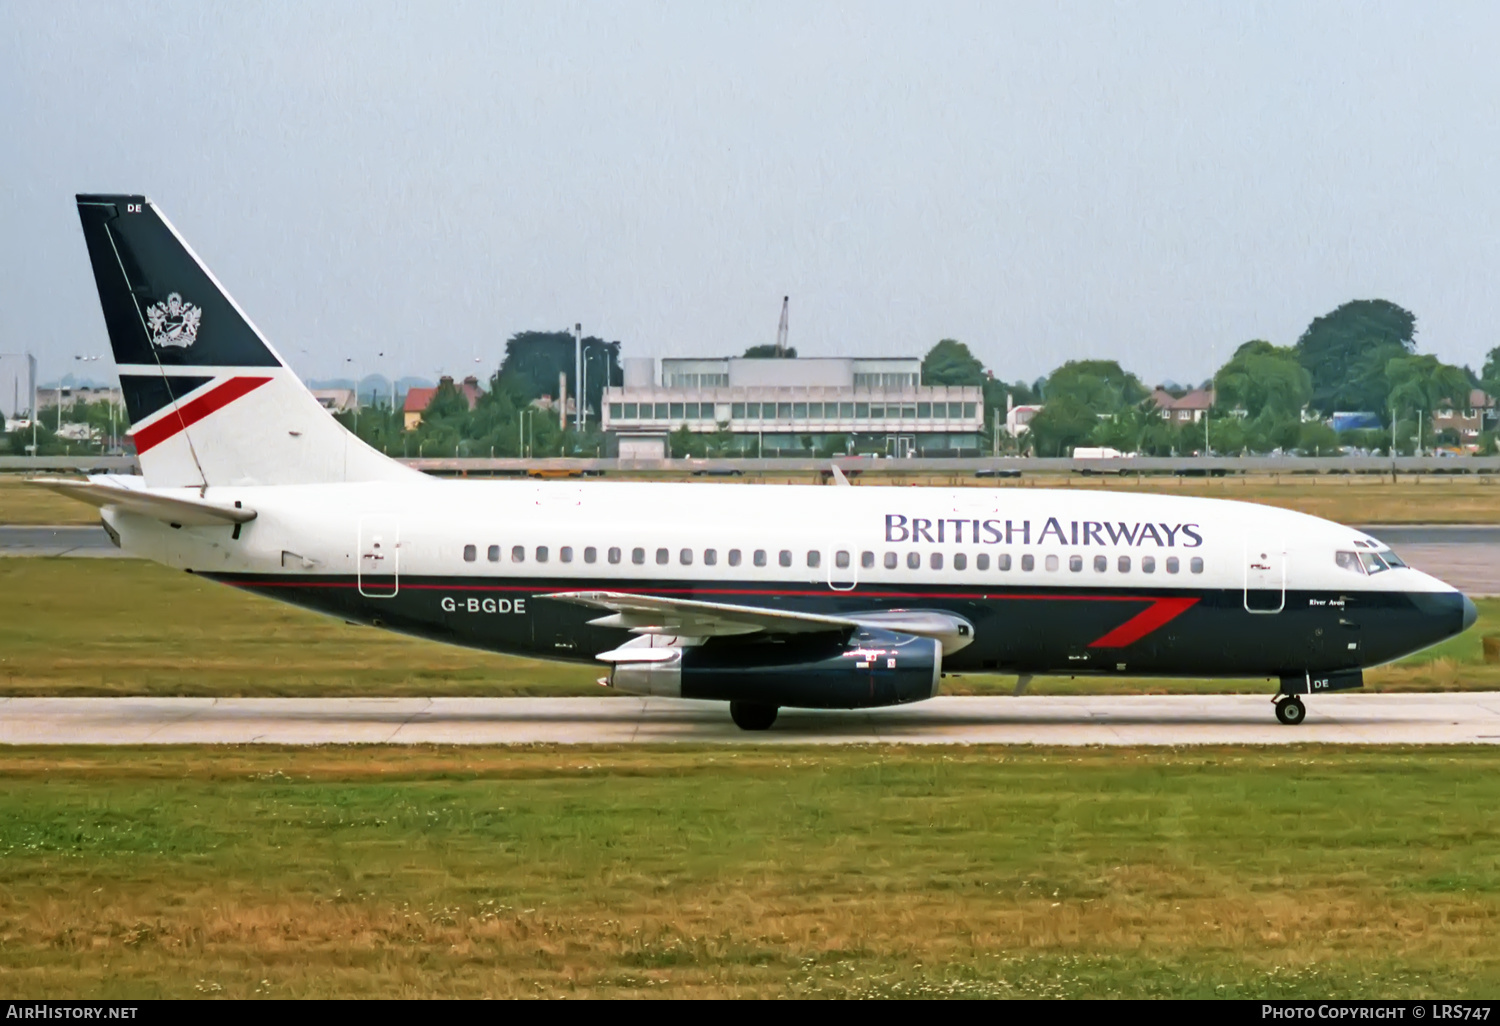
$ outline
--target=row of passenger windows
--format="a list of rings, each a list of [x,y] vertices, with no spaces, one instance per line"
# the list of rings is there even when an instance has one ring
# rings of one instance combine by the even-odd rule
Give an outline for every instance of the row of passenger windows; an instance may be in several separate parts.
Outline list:
[[[1157,556],[1145,555],[1139,558],[1139,571],[1149,574],[1156,573],[1158,566]],[[834,567],[847,570],[852,564],[852,552],[841,550],[834,552]],[[1014,568],[1011,553],[1001,553],[994,557],[995,570],[1005,572]],[[1091,560],[1092,570],[1101,573],[1110,571],[1110,557],[1097,553]],[[944,570],[946,556],[941,552],[930,552],[925,563],[932,570]],[[1118,573],[1130,573],[1134,564],[1131,555],[1118,555],[1113,563]],[[547,546],[536,546],[530,553],[536,563],[549,563],[553,551]],[[924,561],[920,551],[907,551],[904,562],[907,569],[921,569]],[[971,562],[968,554],[960,552],[952,555],[951,568],[959,571],[968,570]],[[510,563],[525,563],[529,557],[526,546],[511,546],[509,557]],[[902,562],[900,553],[889,551],[883,554],[884,569],[897,570]],[[692,565],[697,557],[694,548],[681,548],[676,555],[679,565]],[[979,553],[972,557],[973,568],[978,571],[990,570],[990,553]],[[807,550],[802,563],[809,568],[820,568],[822,553],[817,550]],[[859,557],[860,567],[871,570],[877,566],[877,553],[864,550]],[[790,568],[795,563],[793,550],[780,550],[776,555],[777,566]],[[769,566],[768,550],[755,549],[750,557],[753,567]],[[669,565],[672,561],[671,549],[661,547],[654,550],[655,565]],[[1178,556],[1168,556],[1161,562],[1166,573],[1177,574],[1182,569]],[[630,550],[630,562],[635,565],[647,564],[647,548],[635,547]],[[701,552],[702,565],[719,565],[719,551],[708,547]],[[571,563],[576,558],[573,546],[562,546],[556,550],[558,562]],[[1085,566],[1085,556],[1073,553],[1068,558],[1068,570],[1081,573]],[[1056,553],[1042,556],[1044,570],[1054,572],[1060,569],[1060,558]],[[1019,570],[1027,572],[1036,570],[1036,556],[1028,553],[1019,558]],[[725,554],[725,562],[732,567],[743,565],[741,549],[729,549]],[[606,550],[607,563],[618,564],[624,562],[624,549],[611,547]],[[1195,556],[1188,560],[1188,570],[1196,575],[1204,572],[1204,558]],[[590,546],[582,549],[582,561],[590,565],[598,561],[598,549]],[[498,563],[502,558],[502,545],[489,545],[486,555],[489,562]],[[478,547],[471,544],[463,548],[463,559],[468,562],[478,561]]]

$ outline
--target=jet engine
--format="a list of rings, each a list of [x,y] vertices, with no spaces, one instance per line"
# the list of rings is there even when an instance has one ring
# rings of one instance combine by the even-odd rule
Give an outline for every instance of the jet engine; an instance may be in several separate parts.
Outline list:
[[[685,639],[646,636],[605,655],[614,665],[603,683],[629,694],[749,702],[772,706],[837,709],[871,708],[920,701],[936,694],[943,650],[938,640],[875,628],[859,628],[846,637],[832,634],[793,635],[750,640],[742,638],[712,638],[701,644],[684,643]]]

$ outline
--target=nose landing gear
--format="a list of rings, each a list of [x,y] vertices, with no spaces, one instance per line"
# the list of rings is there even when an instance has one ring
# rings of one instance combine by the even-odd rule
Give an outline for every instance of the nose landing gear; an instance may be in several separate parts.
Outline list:
[[[1284,725],[1297,725],[1303,722],[1306,716],[1306,707],[1298,695],[1282,695],[1278,696],[1274,701],[1276,718]]]

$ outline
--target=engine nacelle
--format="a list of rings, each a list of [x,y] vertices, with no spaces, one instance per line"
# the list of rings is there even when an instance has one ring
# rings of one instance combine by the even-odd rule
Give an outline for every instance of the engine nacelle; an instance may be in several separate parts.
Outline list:
[[[742,638],[711,639],[702,645],[653,644],[620,648],[610,655],[616,659],[607,683],[630,694],[753,702],[777,706],[850,709],[895,705],[928,699],[936,693],[941,670],[942,648],[938,640],[865,627],[845,640],[825,635],[784,635],[753,640]]]

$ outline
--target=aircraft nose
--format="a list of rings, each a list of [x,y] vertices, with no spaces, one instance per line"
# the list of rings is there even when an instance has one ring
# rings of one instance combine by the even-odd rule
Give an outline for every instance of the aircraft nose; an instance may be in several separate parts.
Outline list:
[[[1462,626],[1461,630],[1466,630],[1476,622],[1478,614],[1477,608],[1471,599],[1466,596],[1462,596]]]

